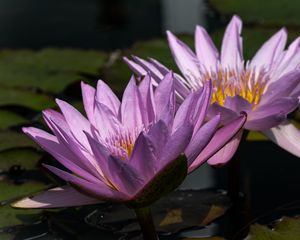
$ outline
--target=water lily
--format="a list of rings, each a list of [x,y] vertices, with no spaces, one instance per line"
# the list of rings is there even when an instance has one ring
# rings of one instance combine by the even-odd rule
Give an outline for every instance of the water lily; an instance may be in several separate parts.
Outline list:
[[[123,203],[136,210],[140,222],[148,222],[144,234],[152,223],[148,221],[149,215],[148,206],[156,200],[163,194],[172,190],[179,185],[189,172],[193,171],[220,149],[239,131],[245,122],[246,116],[242,114],[224,126],[220,127],[220,114],[215,115],[210,121],[204,121],[211,97],[212,85],[209,81],[203,88],[188,95],[177,110],[175,100],[174,79],[173,72],[168,72],[153,91],[151,75],[146,75],[142,82],[137,85],[136,80],[132,77],[124,92],[122,103],[103,81],[99,80],[96,89],[82,82],[83,103],[87,118],[65,101],[57,100],[61,113],[53,110],[47,110],[43,111],[44,120],[52,132],[51,134],[43,130],[32,127],[23,128],[23,131],[54,157],[66,169],[62,169],[48,165],[43,165],[50,171],[67,182],[66,186],[55,188],[30,198],[26,198],[14,204],[13,207],[30,208],[49,208],[86,205],[98,203],[104,200]]]
[[[300,78],[300,72],[299,68],[300,60],[300,37],[293,41],[286,50],[285,46],[287,41],[287,31],[283,28],[266,41],[251,60],[245,61],[243,57],[243,50],[241,33],[242,27],[242,20],[237,16],[233,16],[225,31],[220,53],[205,29],[200,26],[196,26],[195,37],[195,46],[196,54],[184,43],[171,33],[167,31],[169,45],[175,61],[182,74],[175,74],[175,86],[178,103],[182,102],[189,94],[202,88],[208,80],[213,82],[213,90],[211,103],[208,113],[212,118],[217,112],[221,112],[222,120],[225,124],[242,111],[246,112],[248,117],[243,129],[249,130],[260,131],[280,146],[300,158],[300,131],[285,119],[287,115],[299,106]],[[132,60],[125,58],[124,59],[130,67],[137,75],[141,76],[150,71],[155,79],[154,84],[160,83],[163,74],[170,70],[155,59],[146,60],[133,56]],[[242,130],[236,137],[207,162],[213,165],[225,163],[233,157],[242,136]]]

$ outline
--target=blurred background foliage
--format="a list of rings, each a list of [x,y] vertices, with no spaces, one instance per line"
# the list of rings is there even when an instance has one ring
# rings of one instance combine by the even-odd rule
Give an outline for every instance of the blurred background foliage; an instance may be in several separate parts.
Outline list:
[[[41,110],[48,108],[56,108],[55,98],[59,97],[70,102],[82,111],[80,84],[82,80],[96,86],[96,79],[103,79],[115,90],[120,98],[131,73],[122,60],[122,56],[136,55],[145,58],[150,57],[155,58],[177,71],[171,56],[164,33],[166,18],[163,14],[170,5],[170,0],[143,1],[95,0],[87,2],[78,0],[50,1],[38,2],[34,0],[9,0],[0,2],[0,35],[0,116],[0,239],[25,239],[30,231],[37,235],[52,229],[51,237],[47,234],[33,239],[76,239],[96,239],[99,233],[94,230],[84,231],[80,234],[74,230],[74,222],[61,220],[73,218],[74,213],[84,216],[90,211],[77,209],[61,211],[19,210],[12,209],[8,204],[21,197],[40,191],[61,182],[40,168],[40,162],[56,162],[20,132],[22,126],[36,126],[44,128],[41,118]],[[300,31],[300,2],[296,0],[221,0],[193,1],[201,9],[195,23],[203,24],[209,31],[217,46],[220,47],[224,29],[233,14],[238,14],[243,19],[244,59],[250,59],[261,44],[284,25],[288,29],[290,41],[296,38]],[[280,238],[260,237],[270,233],[269,228],[255,224],[251,229],[252,239],[294,239],[291,234]],[[174,30],[180,38],[193,48],[194,42],[192,31]],[[276,230],[282,234],[283,229],[278,227],[291,220],[294,226],[299,226],[299,220],[286,218],[284,223],[278,224]],[[265,140],[263,136],[257,133],[250,133],[249,140]],[[181,12],[189,16],[188,10],[183,7],[175,15]],[[34,227],[33,223],[40,223],[38,230]],[[116,239],[107,233],[107,238]],[[22,228],[23,225],[28,226],[27,230]]]

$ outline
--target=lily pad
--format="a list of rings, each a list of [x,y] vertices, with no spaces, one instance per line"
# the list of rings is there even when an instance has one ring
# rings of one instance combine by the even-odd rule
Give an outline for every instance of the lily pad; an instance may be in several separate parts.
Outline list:
[[[220,216],[224,214],[230,205],[230,202],[226,195],[221,193],[204,190],[184,190],[180,191],[176,191],[169,194],[152,205],[152,212],[157,231],[163,232],[170,232],[174,233],[186,228],[197,226],[205,226]],[[115,231],[125,233],[139,231],[139,226],[136,221],[136,217],[133,210],[127,208],[121,205],[105,205],[86,218],[87,222],[93,226],[96,226],[102,229]]]
[[[300,9],[300,2],[296,0],[288,0],[284,1],[278,0],[267,1],[253,0],[225,0],[221,1],[217,0],[209,0],[212,6],[216,9],[222,14],[229,15],[236,14],[240,15],[243,19],[248,22],[260,24],[275,25],[300,25],[299,13]]]
[[[255,224],[251,226],[249,235],[246,240],[296,240],[300,239],[300,219],[298,218],[283,217],[283,218],[277,221],[275,225],[272,229],[266,226],[261,225],[259,224]]]
[[[97,75],[100,69],[106,60],[106,54],[98,51],[92,51],[69,49],[49,49],[51,48],[39,51],[21,50],[16,51],[12,50],[4,50],[0,52],[0,68],[1,78],[0,82],[1,86],[26,89],[31,88],[37,88],[48,92],[57,93],[61,92],[66,86],[75,81],[81,80],[86,78],[85,75]]]
[[[31,90],[25,90],[14,88],[9,88],[2,86],[1,85],[0,92],[0,106],[15,105],[24,106],[29,108],[35,110],[39,111],[46,108],[50,108],[56,105],[53,97],[44,94],[36,93],[35,91]],[[1,70],[0,73],[1,75]]]
[[[23,169],[27,170],[35,168],[36,165],[38,161],[42,158],[42,154],[34,150],[24,148],[26,149],[14,149],[0,152],[0,170],[4,171],[8,171],[12,166],[20,166],[21,169]]]
[[[27,121],[27,119],[26,119],[20,115],[14,112],[9,111],[5,110],[0,110],[0,129],[5,129],[14,126],[22,124],[25,124]]]
[[[0,151],[9,150],[7,149],[17,148],[28,147],[37,148],[37,145],[29,138],[24,134],[12,131],[5,130],[7,131],[0,131]]]

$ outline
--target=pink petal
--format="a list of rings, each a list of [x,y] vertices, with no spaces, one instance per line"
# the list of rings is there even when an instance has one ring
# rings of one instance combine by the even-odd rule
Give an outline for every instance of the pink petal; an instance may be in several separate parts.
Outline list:
[[[91,127],[89,122],[79,111],[69,104],[67,102],[57,99],[56,101],[60,108],[66,120],[66,121],[69,126],[70,130],[74,136],[82,145],[88,149],[89,147],[87,139],[83,131],[85,131],[91,133],[90,128]]]
[[[175,110],[175,102],[174,85],[174,81],[172,72],[169,72],[164,78],[158,86],[155,91],[154,95],[154,99],[156,111],[156,118],[157,120],[162,119],[167,125],[169,128],[169,125],[172,121],[174,116]]]
[[[104,139],[113,135],[117,133],[122,127],[122,125],[115,114],[105,105],[99,102],[96,102],[95,107],[95,121],[96,127],[100,136]]]
[[[81,86],[83,102],[84,108],[88,118],[91,123],[93,124],[95,123],[94,114],[94,109],[95,95],[96,91],[95,88],[91,87],[90,85],[86,84],[83,82],[81,82]]]
[[[50,153],[55,159],[68,169],[76,174],[89,180],[93,182],[98,182],[99,180],[89,173],[91,165],[89,163],[88,165],[84,163],[67,148],[63,144],[59,143],[56,137],[42,130],[35,128],[29,127],[31,128],[22,128],[23,132],[33,139],[37,143],[46,151]]]
[[[269,66],[273,64],[277,59],[279,57],[280,57],[283,52],[287,39],[287,32],[285,28],[282,28],[282,29],[272,36],[269,40],[265,42],[262,46],[257,52],[253,58],[251,62],[251,66],[258,68],[264,67],[269,68]]]
[[[70,186],[66,185],[66,186],[54,188],[42,193],[40,193],[32,197],[25,198],[16,202],[12,204],[13,207],[20,208],[59,208],[79,206],[87,205],[96,204],[100,203],[100,200],[92,198],[83,194],[82,194]]]
[[[194,162],[189,166],[189,173],[193,171],[206,161],[211,157],[236,135],[243,126],[246,121],[246,116],[247,115],[243,114],[241,116],[237,118],[218,130],[208,144],[198,156]]]
[[[279,98],[272,103],[259,107],[248,115],[248,118],[244,128],[251,130],[258,131],[262,131],[270,128],[275,126],[279,124],[285,119],[287,114],[291,112],[296,108],[297,108],[299,102],[298,99],[294,98]]]
[[[300,157],[300,144],[299,146],[300,140],[300,131],[293,124],[288,121],[286,121],[281,124],[273,128],[263,131],[263,135],[264,133],[268,138],[274,142],[279,146],[298,157]]]
[[[215,70],[217,61],[219,56],[219,53],[206,30],[202,27],[197,25],[195,35],[195,47],[198,60],[204,65],[207,71],[214,70]]]
[[[115,115],[117,115],[119,110],[120,104],[120,102],[116,95],[115,95],[111,89],[106,83],[101,80],[99,80],[97,84],[97,87],[96,98],[98,102],[103,104],[107,106]]]
[[[154,97],[153,88],[151,83],[152,79],[150,75],[148,74],[147,74],[140,84],[138,88],[142,97],[142,100],[144,108],[143,114],[144,116],[143,118],[145,122],[145,126],[147,126],[151,123],[155,121],[155,115],[156,117],[155,110]]]
[[[199,70],[198,61],[195,55],[188,46],[178,39],[169,31],[167,31],[167,35],[170,48],[176,63],[178,67],[185,77],[189,80],[201,79],[201,75]]]
[[[142,98],[138,89],[136,85],[134,77],[132,77],[129,82],[124,92],[121,107],[121,114],[122,124],[128,128],[129,129],[136,129],[136,127],[142,126],[143,122],[143,116],[142,112],[144,111],[143,108]]]
[[[252,104],[247,101],[247,100],[242,97],[238,95],[237,95],[233,97],[226,97],[224,107],[225,107],[237,113],[239,113],[242,111],[247,112],[247,113],[252,111]]]
[[[195,134],[187,147],[185,151],[185,155],[187,156],[188,160],[188,164],[191,165],[196,158],[201,152],[204,148],[209,142],[212,138],[215,133],[220,122],[220,115],[216,115],[216,116],[201,127]]]
[[[154,145],[148,137],[142,132],[141,132],[135,143],[132,153],[130,157],[130,163],[139,173],[139,174],[145,178],[145,180],[149,180],[157,171],[158,167],[158,160],[155,154],[154,149],[155,149]]]
[[[221,115],[221,122],[222,124],[226,124],[230,122],[230,121],[238,116],[238,114],[234,111],[225,107],[221,106],[217,103],[213,103],[213,104],[209,106],[207,113],[207,117],[210,119],[214,117],[216,115],[220,113]]]
[[[44,164],[43,166],[45,167],[56,175],[61,178],[67,182],[69,182],[80,189],[80,191],[81,191],[90,196],[97,199],[102,200],[106,200],[123,201],[127,199],[126,195],[120,192],[110,189],[107,185],[102,182],[95,184],[78,177],[67,172],[61,170],[55,167]]]
[[[232,67],[230,68],[240,67],[242,63],[243,59],[242,46],[242,39],[240,35],[241,33],[242,27],[242,23],[241,19],[237,16],[233,16],[225,31],[225,32],[222,43],[221,52],[221,62],[223,66]]]
[[[133,72],[139,76],[144,76],[148,73],[147,72],[143,67],[131,60],[126,57],[123,57],[123,59],[125,62]]]
[[[243,130],[240,130],[232,140],[231,140],[208,160],[208,164],[214,166],[219,165],[223,165],[230,161],[235,153],[239,145],[243,132]]]

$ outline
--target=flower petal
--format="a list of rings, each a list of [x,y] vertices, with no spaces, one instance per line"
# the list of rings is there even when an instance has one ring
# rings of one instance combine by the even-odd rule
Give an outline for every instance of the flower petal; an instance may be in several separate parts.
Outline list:
[[[272,103],[270,104],[258,107],[255,111],[251,112],[248,116],[248,119],[244,127],[245,128],[251,130],[258,131],[262,131],[270,128],[275,126],[279,124],[285,119],[287,114],[291,112],[298,106],[299,102],[297,98],[279,98]]]
[[[140,92],[141,96],[143,96],[142,100],[144,107],[144,111],[142,112],[145,126],[147,126],[151,123],[155,121],[155,115],[156,117],[155,110],[154,97],[153,88],[151,83],[152,79],[150,75],[148,73],[143,80],[141,82],[138,88]]]
[[[86,137],[83,131],[85,131],[91,133],[90,126],[91,126],[89,122],[79,111],[69,104],[67,102],[57,99],[56,101],[60,108],[66,120],[66,121],[69,126],[70,130],[74,136],[78,141],[80,143],[85,147],[88,149],[88,142]]]
[[[240,35],[241,33],[242,27],[242,23],[241,19],[237,16],[233,16],[225,31],[225,32],[222,43],[221,52],[221,62],[224,67],[232,67],[230,68],[240,67],[242,63],[243,59],[242,46],[242,39]]]
[[[81,87],[83,102],[84,108],[88,118],[91,123],[93,124],[95,123],[94,114],[94,108],[95,96],[96,90],[92,87],[90,85],[86,84],[83,82],[81,82]]]
[[[168,127],[172,122],[175,112],[175,104],[174,85],[174,81],[172,72],[171,72],[167,74],[158,86],[155,91],[154,95],[154,99],[156,111],[156,119],[158,120],[160,119],[164,121]]]
[[[59,143],[56,137],[42,130],[31,127],[27,128],[22,128],[23,132],[31,138],[37,143],[46,151],[52,155],[56,160],[71,171],[80,176],[92,182],[98,182],[99,180],[89,173],[89,169],[90,169],[92,165],[84,163],[66,147],[65,148],[63,144]]]
[[[143,105],[140,94],[136,85],[134,77],[132,77],[129,82],[124,92],[121,107],[121,114],[122,124],[128,128],[129,129],[136,129],[136,127],[140,126],[144,123],[142,114],[143,110]]]
[[[195,36],[195,46],[196,54],[198,59],[205,67],[208,72],[212,71],[210,70],[215,70],[217,61],[219,57],[219,55],[218,51],[210,37],[207,32],[203,27],[199,26],[196,27]]]
[[[238,95],[237,95],[233,97],[228,96],[225,100],[224,107],[228,108],[237,113],[239,113],[242,111],[247,112],[247,113],[252,111],[252,104],[247,101],[247,100],[242,97]]]
[[[111,155],[108,160],[108,166],[109,170],[111,173],[112,181],[119,191],[129,196],[134,196],[141,188],[145,181],[145,176],[144,176],[138,172],[135,168],[125,161],[115,157]]]
[[[263,95],[260,102],[260,106],[263,105],[268,104],[274,100],[283,97],[288,97],[293,91],[295,89],[299,86],[300,82],[300,70],[298,69],[296,70],[291,72],[281,77],[281,78],[274,82],[269,85],[266,91]]]
[[[208,160],[208,164],[214,166],[219,165],[223,165],[230,161],[235,153],[240,143],[241,138],[243,133],[243,130],[240,130],[232,140],[231,140]]]
[[[119,129],[123,127],[122,126],[121,122],[118,120],[116,115],[105,105],[99,102],[95,102],[95,121],[96,127],[100,136],[104,139],[111,136],[112,135],[119,131]]]
[[[56,175],[61,178],[67,182],[69,182],[75,186],[73,187],[78,187],[80,191],[84,192],[87,195],[100,200],[108,200],[121,201],[127,199],[126,195],[120,192],[110,189],[105,183],[101,182],[95,184],[78,177],[67,172],[61,170],[55,167],[49,165],[43,164],[44,168],[45,167]]]
[[[134,147],[132,153],[130,157],[130,164],[138,171],[140,175],[144,177],[146,181],[148,180],[154,175],[158,168],[158,160],[156,157],[154,144],[151,141],[142,131],[135,142]]]
[[[160,164],[160,169],[164,167],[174,160],[178,157],[179,157],[181,153],[184,153],[184,151],[188,145],[191,139],[193,131],[193,126],[190,122],[185,122],[187,123],[180,126],[169,138],[169,139],[165,145],[165,146],[161,155]]]
[[[131,60],[126,57],[123,57],[123,59],[125,62],[133,72],[139,76],[144,76],[148,73],[147,72],[143,67]]]
[[[170,48],[176,63],[178,67],[185,77],[187,79],[191,81],[195,81],[195,79],[201,79],[201,75],[199,70],[198,61],[195,55],[188,46],[181,41],[177,38],[169,31],[167,31],[167,35]]]
[[[264,133],[268,138],[274,142],[279,146],[298,157],[300,157],[300,144],[299,146],[300,138],[300,131],[293,124],[288,121],[286,121],[281,124],[273,128],[263,131],[263,135]]]
[[[188,165],[191,165],[193,162],[203,149],[209,142],[212,138],[217,129],[218,126],[220,122],[220,115],[216,115],[216,116],[201,127],[195,134],[189,144],[185,150],[185,154],[187,157],[188,161]]]
[[[287,32],[285,28],[282,28],[282,29],[272,36],[269,40],[265,42],[262,46],[257,52],[251,61],[251,66],[252,66],[259,69],[259,68],[264,67],[268,69],[276,60],[282,53],[286,44],[287,38]]]
[[[193,171],[197,168],[216,153],[219,150],[237,134],[243,126],[246,120],[246,114],[242,114],[241,116],[237,118],[218,130],[210,141],[196,159],[189,167],[189,173]]]
[[[103,104],[107,106],[115,115],[117,115],[119,110],[120,104],[120,102],[116,95],[115,95],[111,89],[106,83],[101,80],[99,80],[97,84],[97,87],[96,98],[98,102]]]
[[[82,194],[70,186],[66,185],[67,186],[52,188],[45,192],[36,195],[32,197],[28,197],[20,200],[12,204],[13,207],[20,208],[59,208],[79,206],[97,204],[101,202],[100,200]]]
[[[225,125],[225,124],[229,123],[232,119],[234,119],[239,116],[236,112],[232,110],[225,107],[221,106],[217,103],[213,103],[213,104],[209,106],[207,113],[207,117],[210,119],[214,117],[216,115],[220,113],[221,115],[221,123]]]

